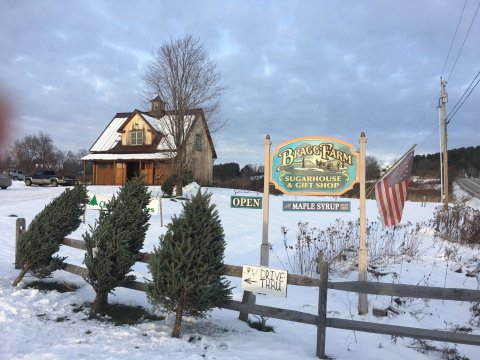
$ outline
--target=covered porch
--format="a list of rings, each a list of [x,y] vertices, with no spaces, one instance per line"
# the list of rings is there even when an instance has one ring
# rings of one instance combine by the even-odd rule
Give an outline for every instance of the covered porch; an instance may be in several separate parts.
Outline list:
[[[93,168],[92,181],[93,185],[123,185],[130,179],[137,176],[143,176],[145,180],[146,185],[161,185],[168,177],[171,173],[171,159],[162,153],[154,153],[150,154],[90,154],[81,159],[85,162],[89,161],[93,163]]]

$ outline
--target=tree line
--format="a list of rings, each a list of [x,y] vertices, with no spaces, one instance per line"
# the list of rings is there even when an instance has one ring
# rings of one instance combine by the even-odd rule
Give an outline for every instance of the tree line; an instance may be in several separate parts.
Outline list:
[[[7,150],[5,155],[1,160],[0,169],[6,170],[14,168],[22,170],[27,173],[32,173],[37,169],[53,169],[69,175],[79,175],[83,170],[83,165],[81,158],[87,155],[88,151],[84,149],[74,152],[69,150],[67,151],[62,150],[55,146],[50,135],[41,131],[37,134],[31,134],[16,140]]]
[[[263,191],[263,165],[258,165],[248,164],[241,168],[238,163],[232,162],[214,165],[213,171],[214,185],[220,187],[225,187],[259,191]],[[449,178],[451,182],[458,177],[480,177],[480,146],[471,146],[448,150],[448,160]],[[436,154],[416,155],[413,160],[412,171],[412,176],[440,178],[440,153],[434,153]],[[366,180],[374,181],[379,179],[382,173],[382,166],[378,159],[374,156],[366,156]]]
[[[480,177],[480,146],[473,147],[473,146],[448,150],[448,167],[449,179],[453,180],[458,177]],[[431,177],[440,178],[440,153],[434,153],[436,154],[418,155],[414,157],[412,169],[412,175],[423,177]]]

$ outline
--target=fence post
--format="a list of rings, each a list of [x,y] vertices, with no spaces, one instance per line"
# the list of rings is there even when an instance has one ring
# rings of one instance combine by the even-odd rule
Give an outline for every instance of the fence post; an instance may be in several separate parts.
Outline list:
[[[256,298],[256,296],[249,291],[244,291],[242,301],[242,305],[246,305],[246,309],[241,310],[239,316],[239,320],[246,322],[248,322],[248,318],[251,307],[255,304]]]
[[[320,251],[317,260],[318,261],[317,265],[320,276],[319,294],[318,305],[317,330],[317,352],[316,354],[318,358],[323,359],[325,358],[326,327],[326,313],[327,299],[328,277],[328,265],[323,259],[323,253]]]
[[[19,239],[22,232],[25,231],[26,226],[26,222],[24,218],[17,218],[16,221],[16,230],[15,251],[15,269],[19,269],[21,268],[19,258],[18,252],[19,244]]]

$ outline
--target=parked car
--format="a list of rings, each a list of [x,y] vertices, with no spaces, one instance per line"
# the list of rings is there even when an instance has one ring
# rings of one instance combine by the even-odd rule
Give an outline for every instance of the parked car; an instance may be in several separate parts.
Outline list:
[[[21,170],[14,169],[9,172],[9,174],[10,178],[14,180],[18,180],[23,181],[25,180],[25,173]]]
[[[36,171],[33,175],[25,176],[25,185],[30,186],[33,184],[42,186],[45,185],[49,185],[53,187],[60,185],[68,186],[70,185],[74,185],[75,181],[74,177],[70,177],[58,175],[53,171],[49,170]]]
[[[3,189],[8,189],[6,188],[12,185],[12,181],[8,176],[1,174],[0,175],[0,188]]]

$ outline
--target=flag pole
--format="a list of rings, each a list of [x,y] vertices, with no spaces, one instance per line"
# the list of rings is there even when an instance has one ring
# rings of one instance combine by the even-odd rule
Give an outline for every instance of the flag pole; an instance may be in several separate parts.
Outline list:
[[[369,188],[367,193],[366,198],[370,195],[375,188],[375,185],[378,181],[389,173],[391,169],[393,169],[397,163],[398,163],[413,149],[418,145],[416,144],[414,144],[404,155],[391,166],[390,167],[388,171],[379,179]]]
[[[366,157],[366,137],[363,131],[360,136],[360,190],[359,205],[360,219],[359,217],[360,225],[359,253],[358,270],[358,281],[367,281],[367,262],[366,235],[366,195],[365,187],[366,167],[365,161]],[[360,316],[368,313],[368,309],[367,294],[359,293],[358,296],[358,312]]]
[[[382,178],[389,174],[401,160],[403,160],[407,154],[409,154],[411,150],[415,148],[418,145],[416,144],[415,144],[409,148],[404,154],[401,158],[396,161],[395,162],[392,166],[391,165],[389,169],[382,177]]]

